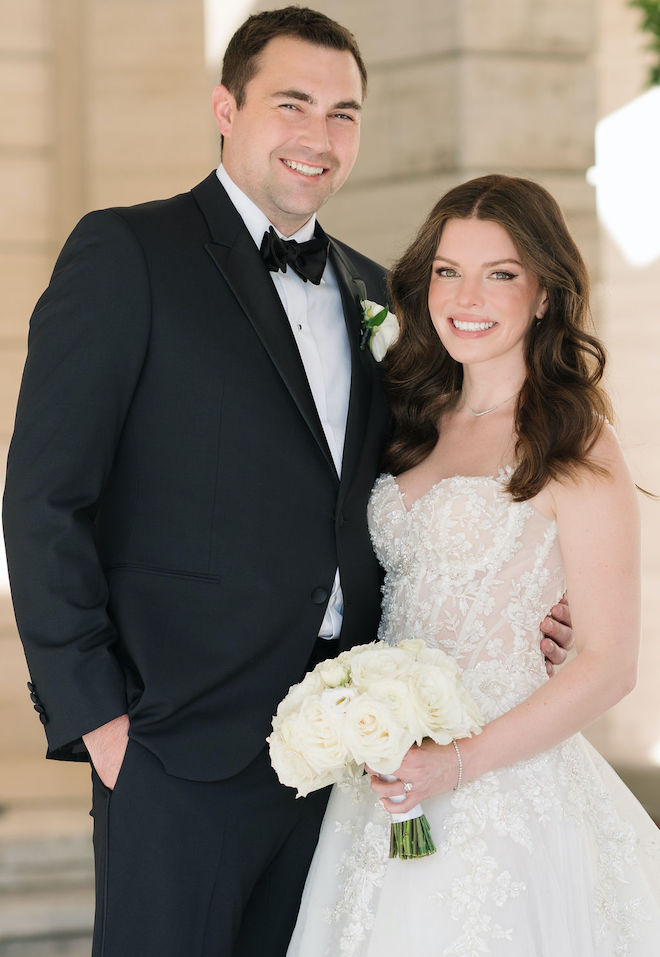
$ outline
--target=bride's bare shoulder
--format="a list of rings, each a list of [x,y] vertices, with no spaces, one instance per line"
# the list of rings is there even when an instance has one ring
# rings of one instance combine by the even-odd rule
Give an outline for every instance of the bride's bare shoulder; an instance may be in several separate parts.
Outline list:
[[[588,505],[590,511],[599,507],[605,509],[612,507],[623,511],[636,510],[637,506],[636,489],[620,443],[615,431],[609,423],[605,423],[588,451],[586,464],[577,466],[571,475],[550,481],[548,488],[556,511],[578,508],[583,508]]]

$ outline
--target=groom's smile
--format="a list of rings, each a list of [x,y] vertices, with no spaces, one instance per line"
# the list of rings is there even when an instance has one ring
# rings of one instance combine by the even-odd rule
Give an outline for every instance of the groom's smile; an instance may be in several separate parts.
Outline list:
[[[282,162],[289,168],[306,176],[316,176],[323,175],[328,169],[324,167],[311,166],[307,164],[294,161],[295,160],[283,159]]]

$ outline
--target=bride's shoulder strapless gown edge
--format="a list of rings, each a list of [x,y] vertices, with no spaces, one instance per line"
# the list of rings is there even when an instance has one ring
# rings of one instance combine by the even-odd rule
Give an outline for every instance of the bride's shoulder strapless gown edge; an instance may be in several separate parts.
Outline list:
[[[656,957],[660,952],[660,832],[606,761],[578,734],[550,751],[479,778],[457,791],[423,802],[438,852],[429,858],[411,861],[389,860],[389,817],[368,787],[368,779],[333,788],[287,957],[568,957]],[[392,644],[404,638],[419,638],[453,656],[487,723],[515,706],[548,679],[539,645],[539,623],[566,588],[556,525],[527,502],[515,504],[502,488],[509,471],[496,476],[456,476],[440,481],[408,508],[392,475],[379,477],[368,507],[373,546],[386,571],[380,639]]]

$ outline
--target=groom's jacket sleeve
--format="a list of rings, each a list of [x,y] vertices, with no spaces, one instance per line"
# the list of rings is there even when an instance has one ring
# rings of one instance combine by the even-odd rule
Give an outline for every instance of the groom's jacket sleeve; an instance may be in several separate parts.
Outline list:
[[[124,221],[110,210],[87,215],[74,230],[57,261],[49,287],[38,302],[30,322],[29,347],[18,403],[15,430],[9,454],[3,512],[3,523],[14,608],[31,675],[32,699],[44,725],[51,757],[72,757],[81,736],[126,711],[125,678],[114,651],[116,633],[107,613],[107,584],[95,546],[94,518],[143,362],[149,334],[150,294],[140,247]]]

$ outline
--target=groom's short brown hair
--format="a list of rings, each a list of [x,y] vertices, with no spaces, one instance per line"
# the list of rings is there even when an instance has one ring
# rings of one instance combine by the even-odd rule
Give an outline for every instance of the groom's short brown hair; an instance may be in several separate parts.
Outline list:
[[[367,72],[355,38],[349,30],[320,12],[304,7],[289,6],[276,10],[266,11],[250,16],[238,29],[230,40],[224,56],[221,82],[232,94],[239,110],[244,103],[246,86],[258,70],[260,54],[269,41],[280,36],[296,38],[316,45],[352,53],[361,77],[363,97],[367,93]]]

